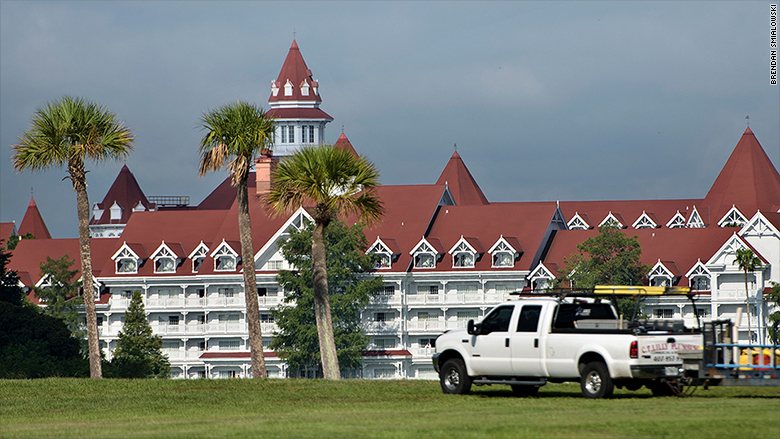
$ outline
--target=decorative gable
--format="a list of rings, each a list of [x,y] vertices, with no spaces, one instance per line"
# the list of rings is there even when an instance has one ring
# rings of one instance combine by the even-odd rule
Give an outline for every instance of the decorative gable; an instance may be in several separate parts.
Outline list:
[[[551,263],[549,269],[545,264],[540,262],[534,270],[529,273],[528,278],[530,282],[531,290],[536,292],[542,290],[543,290],[549,286],[551,281],[555,279],[558,268],[557,264]]]
[[[124,242],[120,249],[110,258],[115,261],[116,271],[117,274],[136,274],[138,269],[146,255],[142,245],[130,245]]]
[[[711,284],[712,274],[700,260],[684,275],[689,279],[689,286],[694,291],[711,291]]]
[[[299,231],[305,228],[314,220],[302,206],[297,211],[292,214],[288,219],[266,243],[254,256],[255,270],[277,271],[286,268],[287,264],[279,248],[280,240],[285,239],[294,231]]]
[[[686,225],[689,228],[705,228],[706,226],[697,210],[696,206],[693,206],[693,208],[689,218]]]
[[[501,268],[514,267],[515,262],[523,251],[519,241],[516,237],[509,237],[505,238],[502,234],[497,241],[488,251],[492,259],[492,267],[497,268]]]
[[[599,225],[599,227],[608,226],[614,227],[620,229],[626,228],[624,222],[620,214],[614,213],[610,211],[604,219]]]
[[[737,271],[737,266],[733,264],[736,257],[736,251],[742,249],[749,249],[754,250],[735,232],[708,261],[705,265],[710,269],[716,267],[722,270],[731,271]],[[764,264],[766,261],[761,255],[754,251]]]
[[[391,238],[382,239],[379,236],[369,248],[365,254],[369,254],[373,253],[377,258],[375,268],[380,269],[389,269],[392,267],[392,263],[401,255],[396,241]]]
[[[201,241],[197,247],[187,256],[192,262],[192,272],[195,273],[199,271],[202,264],[206,257],[208,256],[209,250],[208,246]]]
[[[271,86],[272,96],[276,97],[278,94],[279,90],[279,86],[277,85],[277,81],[273,80],[271,82]]]
[[[718,223],[718,227],[742,227],[747,222],[747,218],[737,209],[735,205],[732,205],[732,208],[721,219]]]
[[[473,268],[476,262],[484,251],[478,239],[474,238],[465,238],[462,236],[451,249],[447,252],[453,256],[453,268]]]
[[[749,237],[767,237],[774,236],[780,239],[780,232],[761,212],[757,212],[747,223],[738,234],[744,238]]]
[[[292,96],[293,92],[293,85],[289,79],[288,78],[284,86],[284,95],[287,96]]]
[[[665,226],[671,229],[678,228],[686,228],[686,221],[685,217],[681,214],[679,209],[674,216],[670,220]]]
[[[575,212],[574,216],[570,219],[567,225],[570,230],[587,230],[592,228],[587,218],[587,214],[580,215],[579,213]]]
[[[150,258],[154,260],[154,273],[174,273],[177,267],[183,259],[184,255],[180,244],[168,245],[163,241],[161,245],[153,252]]]
[[[436,263],[443,254],[441,244],[435,238],[430,241],[435,241],[434,243],[430,242],[423,237],[413,249],[410,253],[412,255],[415,268],[430,269],[435,268]]]
[[[658,261],[649,272],[648,277],[650,280],[650,286],[656,286],[669,287],[674,285],[680,278],[676,275],[677,269],[673,261],[669,261],[663,262],[659,259]]]
[[[214,271],[236,271],[239,260],[239,257],[237,252],[223,239],[222,243],[209,255],[214,259]]]
[[[300,86],[301,90],[301,95],[304,96],[309,96],[309,93],[310,87],[307,81],[304,79],[301,84]]]
[[[661,227],[657,224],[657,219],[654,214],[649,214],[644,211],[641,216],[635,221],[632,227],[636,229],[652,229]]]

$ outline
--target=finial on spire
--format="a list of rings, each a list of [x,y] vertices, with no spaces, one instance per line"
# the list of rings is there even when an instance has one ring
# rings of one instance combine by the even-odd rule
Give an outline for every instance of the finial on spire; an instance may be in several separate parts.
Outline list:
[[[749,115],[747,115],[745,119],[746,119],[746,122],[748,128],[749,126]]]
[[[294,26],[293,33],[294,41],[296,38],[296,31]]]
[[[457,143],[455,143],[454,146],[454,150],[457,151]]]
[[[344,132],[344,124],[342,124],[341,131],[343,135]]]

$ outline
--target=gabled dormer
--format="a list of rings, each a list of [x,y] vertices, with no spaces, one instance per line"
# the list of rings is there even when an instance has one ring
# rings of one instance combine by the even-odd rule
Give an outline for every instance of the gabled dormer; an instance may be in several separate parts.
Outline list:
[[[695,205],[692,210],[692,211],[686,224],[686,227],[691,228],[705,228],[706,226],[699,213]]]
[[[667,222],[666,227],[671,229],[678,228],[686,228],[686,221],[685,217],[681,214],[679,210],[678,210],[675,215],[671,218],[669,222]]]
[[[464,238],[462,235],[461,237],[452,248],[448,252],[453,257],[453,268],[473,268],[476,262],[484,252],[480,242],[477,238]]]
[[[288,78],[284,86],[284,95],[287,96],[292,96],[293,94],[293,85],[289,79]]]
[[[192,260],[192,272],[195,273],[199,272],[201,266],[206,257],[208,256],[209,250],[208,246],[201,241],[195,249],[188,255],[188,259]]]
[[[570,230],[587,230],[593,228],[590,223],[588,216],[585,214],[580,215],[577,211],[574,215],[567,224],[567,225]]]
[[[430,241],[423,237],[413,249],[410,253],[413,259],[413,267],[421,269],[432,269],[436,268],[436,264],[443,254],[441,243],[438,239],[431,239]]]
[[[288,219],[255,255],[254,260],[255,269],[262,271],[276,271],[288,268],[285,260],[279,249],[280,240],[285,239],[294,231],[299,231],[305,228],[314,221],[307,211],[302,206],[288,218]]]
[[[528,278],[530,285],[532,291],[537,292],[541,291],[547,288],[556,277],[558,269],[557,263],[549,263],[550,267],[548,267],[544,264],[540,262],[534,270],[529,273]]]
[[[166,244],[164,240],[159,247],[154,251],[150,257],[154,262],[154,273],[175,273],[178,266],[182,261],[184,257],[183,249],[180,244]]]
[[[115,261],[116,273],[119,274],[136,274],[138,269],[146,255],[142,245],[138,244],[129,244],[124,242],[120,249],[110,258]]]
[[[635,221],[632,227],[636,229],[652,229],[659,228],[658,221],[654,214],[650,213],[649,215],[647,212],[643,211],[639,218]]]
[[[669,287],[675,285],[679,279],[678,271],[676,265],[673,261],[662,261],[659,259],[658,261],[649,272],[648,276],[651,286],[658,286]]]
[[[718,227],[740,227],[744,226],[748,219],[738,210],[734,204],[732,207],[721,219],[718,223]]]
[[[303,96],[309,96],[309,93],[310,87],[306,79],[304,79],[301,84],[300,87],[302,97]]]
[[[382,239],[379,236],[368,249],[367,254],[374,254],[377,259],[376,259],[375,269],[392,269],[392,263],[395,262],[400,255],[399,247],[395,239],[389,238]]]
[[[739,232],[739,235],[744,238],[754,237],[761,238],[772,237],[773,235],[776,239],[780,239],[780,230],[759,211],[745,224]]]
[[[494,245],[487,251],[491,255],[492,265],[493,268],[513,268],[516,261],[523,252],[522,248],[519,241],[516,237],[504,237],[501,235]]]
[[[214,260],[214,270],[223,272],[230,271],[236,271],[239,260],[239,255],[230,244],[223,239],[223,240],[210,255]],[[239,247],[238,243],[233,243],[237,248]]]
[[[625,223],[622,219],[622,216],[618,213],[614,213],[610,211],[606,217],[602,221],[599,225],[599,227],[608,226],[617,228],[622,229],[626,228]]]
[[[712,274],[700,260],[685,274],[689,281],[689,285],[692,291],[711,291],[711,284]]]
[[[735,232],[705,264],[710,270],[717,269],[727,271],[733,271],[738,272],[738,266],[734,264],[736,256],[737,250],[748,249],[754,252],[761,261],[763,266],[767,263],[766,259],[754,249],[750,247],[744,239]]]

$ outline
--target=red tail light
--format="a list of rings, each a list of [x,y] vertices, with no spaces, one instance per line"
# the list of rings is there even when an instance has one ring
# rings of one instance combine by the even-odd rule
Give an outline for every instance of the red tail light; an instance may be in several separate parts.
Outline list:
[[[633,359],[637,359],[638,357],[638,343],[636,340],[631,342],[629,353],[630,353],[630,358]]]

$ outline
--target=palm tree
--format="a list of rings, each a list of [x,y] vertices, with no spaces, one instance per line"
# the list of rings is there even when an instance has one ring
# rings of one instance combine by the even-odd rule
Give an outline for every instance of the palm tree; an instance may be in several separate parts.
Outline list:
[[[116,115],[106,108],[82,98],[66,96],[38,108],[33,116],[30,129],[22,134],[19,144],[13,145],[14,153],[12,159],[15,170],[19,172],[28,169],[35,171],[67,165],[67,177],[71,182],[76,193],[81,266],[87,327],[90,373],[91,378],[102,378],[94,296],[95,288],[92,274],[91,251],[89,229],[89,203],[87,191],[85,160],[98,162],[126,157],[132,149],[133,136],[130,129],[117,119]]]
[[[748,272],[754,272],[761,264],[761,260],[755,255],[751,249],[745,248],[736,250],[736,257],[733,264],[738,266],[744,273],[744,277],[746,296],[749,342],[752,343],[752,330],[750,320],[750,306],[748,286],[747,276]]]
[[[266,378],[266,371],[263,350],[254,261],[254,252],[248,200],[248,176],[254,157],[262,153],[270,152],[273,140],[273,120],[267,117],[262,108],[242,101],[222,106],[204,114],[201,120],[203,129],[207,131],[200,143],[200,151],[199,175],[203,176],[210,171],[226,168],[232,173],[232,185],[237,187],[236,193],[245,296],[253,378]]]
[[[305,203],[316,204],[313,215],[315,223],[312,240],[313,292],[323,374],[326,379],[340,379],[340,372],[335,344],[329,300],[326,262],[325,231],[331,220],[342,214],[359,214],[367,223],[377,219],[383,214],[383,207],[376,194],[379,174],[374,165],[362,157],[358,157],[346,150],[328,145],[322,145],[303,148],[279,164],[274,174],[273,186],[266,198],[267,204],[278,214],[294,210]]]

